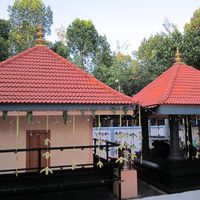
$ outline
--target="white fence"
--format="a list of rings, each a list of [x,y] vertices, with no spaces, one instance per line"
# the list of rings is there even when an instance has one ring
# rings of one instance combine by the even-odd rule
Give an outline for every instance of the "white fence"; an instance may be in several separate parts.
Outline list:
[[[141,131],[141,127],[137,126],[130,126],[128,127],[101,127],[100,130],[100,136],[101,140],[106,140],[122,144],[128,143],[129,145],[133,145],[135,146],[135,150],[136,152],[141,150],[141,137],[142,139]],[[167,140],[168,139],[167,132],[165,128],[165,126],[151,126],[150,133],[149,132],[150,140],[150,148],[151,146],[152,140],[157,139],[163,139]],[[118,154],[117,153],[116,148],[111,148],[110,153],[109,151],[109,156],[114,157]],[[99,129],[100,128],[97,127],[93,128],[93,138],[97,138],[97,136],[99,133]]]

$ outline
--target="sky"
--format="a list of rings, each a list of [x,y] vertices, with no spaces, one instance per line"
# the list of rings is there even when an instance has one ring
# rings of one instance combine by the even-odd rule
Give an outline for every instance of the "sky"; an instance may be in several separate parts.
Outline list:
[[[95,27],[100,35],[106,35],[107,39],[110,44],[113,51],[117,50],[117,42],[118,40],[123,52],[130,52],[136,50],[144,38],[148,38],[156,33],[164,31],[163,23],[167,19],[176,25],[181,32],[184,26],[190,19],[196,9],[200,8],[200,0],[43,0],[44,4],[50,6],[53,12],[54,23],[51,29],[51,35],[46,37],[49,40],[54,41],[58,40],[55,30],[63,25],[66,29],[72,22],[76,18],[88,20],[92,20]],[[8,19],[8,14],[7,10],[8,6],[13,4],[14,0],[0,0],[0,18]],[[128,49],[124,48],[128,45]]]

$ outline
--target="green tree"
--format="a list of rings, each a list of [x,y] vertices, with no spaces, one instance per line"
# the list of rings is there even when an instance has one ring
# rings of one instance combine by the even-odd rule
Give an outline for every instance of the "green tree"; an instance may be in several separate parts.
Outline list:
[[[74,63],[76,63],[78,66],[91,73],[93,73],[94,70],[96,66],[103,65],[107,66],[108,65],[112,62],[112,57],[109,44],[108,43],[105,37],[100,36],[97,31],[92,21],[90,20],[82,20],[77,18],[69,25],[66,32],[67,44],[67,45],[69,52],[70,57]]]
[[[175,56],[176,48],[178,47],[182,47],[182,42],[183,36],[173,24],[173,26],[168,24],[167,27],[167,33],[160,33],[150,37],[149,39],[144,39],[138,49],[135,53],[139,64],[135,74],[135,92],[137,92],[153,80],[170,67],[172,66],[175,61]],[[172,31],[169,27],[173,27]]]
[[[109,67],[104,66],[106,65],[101,65],[96,68],[95,73],[94,75],[100,80],[113,88],[119,90],[124,93],[128,95],[132,95],[134,91],[133,84],[134,86],[134,73],[136,68],[137,62],[136,60],[133,60],[131,56],[127,54],[128,55],[126,55],[119,52],[117,53],[116,53],[111,66]]]
[[[192,18],[191,18],[189,23],[186,23],[184,28],[185,32],[193,30],[199,30],[200,32],[200,8],[196,10],[195,10],[193,14]]]
[[[0,19],[0,61],[2,61],[8,58],[10,54],[9,49],[9,38],[10,26],[10,22],[6,20],[2,19]]]
[[[195,67],[199,69],[200,69],[200,50],[199,46],[200,42],[200,8],[196,10],[195,10],[191,19],[189,23],[186,23],[185,27],[184,28],[184,32],[181,51],[183,55],[184,60],[187,64]]]
[[[56,41],[58,42],[53,43],[51,47],[50,48],[55,52],[61,56],[65,58],[69,58],[69,55],[67,46],[60,41]]]
[[[50,7],[48,6],[46,7],[42,2],[42,0],[15,0],[13,4],[14,5],[9,5],[8,9],[9,17],[11,25],[11,31],[10,35],[11,49],[13,54],[15,54],[28,48],[32,47],[35,43],[34,35],[36,26],[40,25],[41,23],[44,27],[45,31],[46,34],[50,34],[50,28],[53,22],[53,14]]]

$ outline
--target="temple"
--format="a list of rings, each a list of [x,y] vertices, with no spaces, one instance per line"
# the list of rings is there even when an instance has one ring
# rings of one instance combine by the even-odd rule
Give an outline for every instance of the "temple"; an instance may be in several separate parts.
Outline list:
[[[200,71],[182,62],[181,54],[177,48],[176,61],[171,68],[170,68],[149,84],[133,97],[133,100],[138,103],[141,107],[142,142],[142,150],[143,162],[135,162],[135,167],[138,171],[139,177],[170,193],[188,190],[190,189],[199,188],[200,182],[200,173],[199,169],[200,165],[199,156],[199,135],[200,125],[199,121],[200,109]],[[153,118],[156,119],[165,119],[166,125],[168,127],[169,141],[160,141],[158,140],[153,143],[154,148],[150,148],[149,139],[149,120]],[[195,139],[196,145],[193,143]]]
[[[109,149],[113,144],[108,142],[103,146],[100,136],[95,146],[93,142],[93,123],[95,116],[99,118],[98,128],[101,128],[100,115],[121,115],[124,113],[123,108],[126,108],[127,114],[133,114],[134,106],[131,98],[113,89],[101,82],[72,63],[58,55],[47,47],[45,45],[43,28],[40,25],[37,29],[37,35],[36,46],[26,50],[0,63],[0,128],[0,159],[1,163],[0,168],[0,198],[7,196],[29,199],[30,195],[36,195],[33,199],[48,198],[58,199],[52,195],[59,191],[66,191],[61,194],[65,195],[71,199],[78,199],[84,195],[88,196],[88,192],[97,199],[111,190],[114,181],[121,181],[120,177],[114,179],[113,168],[118,165],[108,158]],[[106,148],[107,155],[105,160],[101,159],[101,150]]]

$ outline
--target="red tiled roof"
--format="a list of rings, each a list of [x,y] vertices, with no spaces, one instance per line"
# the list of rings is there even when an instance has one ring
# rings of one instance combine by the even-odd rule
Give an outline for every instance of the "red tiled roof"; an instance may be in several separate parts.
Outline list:
[[[183,63],[176,63],[170,68],[149,84],[133,97],[134,101],[139,103],[141,106],[146,107],[155,106],[165,104],[187,104],[191,105],[191,104],[195,105],[200,104],[200,71]]]
[[[80,104],[132,104],[132,98],[122,94],[99,81],[70,62],[55,53],[45,46],[35,46],[15,56],[0,63],[0,103],[41,103]]]

